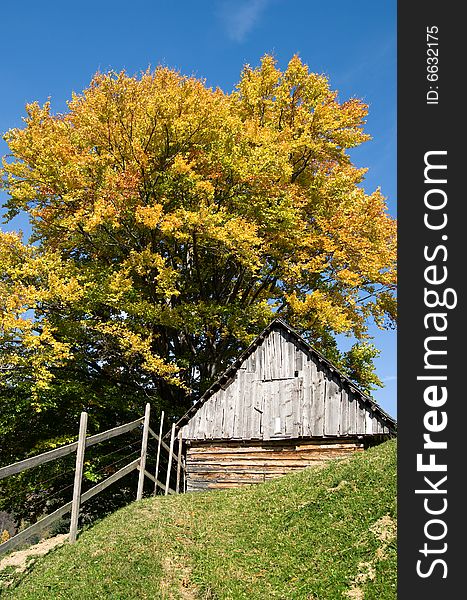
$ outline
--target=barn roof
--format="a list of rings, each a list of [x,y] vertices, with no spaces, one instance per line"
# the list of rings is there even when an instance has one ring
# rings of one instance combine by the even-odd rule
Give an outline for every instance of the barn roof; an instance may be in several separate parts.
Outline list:
[[[228,367],[218,378],[176,423],[176,429],[178,429],[187,423],[211,396],[233,378],[244,361],[260,346],[272,330],[282,330],[287,332],[304,351],[310,353],[319,362],[324,365],[350,390],[359,397],[363,404],[365,405],[378,415],[392,431],[396,431],[396,421],[377,404],[370,396],[366,394],[345,375],[340,371],[327,359],[284,321],[280,318],[275,318],[261,333],[244,352],[240,354],[233,364]]]

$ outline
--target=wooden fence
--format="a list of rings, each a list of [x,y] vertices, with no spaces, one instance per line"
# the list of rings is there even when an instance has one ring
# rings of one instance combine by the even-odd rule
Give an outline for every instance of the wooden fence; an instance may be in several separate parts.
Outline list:
[[[164,411],[161,415],[158,435],[150,428],[150,404],[148,403],[143,417],[98,434],[87,437],[87,412],[81,412],[78,440],[74,442],[27,459],[0,468],[0,480],[5,478],[76,452],[76,458],[72,500],[9,539],[0,545],[0,554],[7,552],[65,515],[71,512],[69,540],[71,544],[76,541],[80,508],[86,502],[134,470],[139,470],[136,500],[140,500],[143,495],[144,480],[145,476],[154,483],[153,495],[157,494],[159,489],[166,495],[184,492],[186,488],[186,480],[181,437],[177,435],[178,453],[174,453],[175,435],[175,423],[171,429],[170,445],[166,444],[162,438]],[[81,494],[85,453],[85,449],[129,432],[142,426],[142,439],[140,456],[85,492]],[[156,468],[153,476],[146,468],[149,435],[157,442]],[[161,451],[168,452],[168,463],[165,483],[160,481]],[[171,479],[175,479],[175,490],[171,486]]]

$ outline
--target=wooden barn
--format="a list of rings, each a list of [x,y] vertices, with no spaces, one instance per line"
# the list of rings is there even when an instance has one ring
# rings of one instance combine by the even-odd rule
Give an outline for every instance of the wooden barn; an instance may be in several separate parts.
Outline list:
[[[390,416],[283,321],[276,318],[229,369],[210,387],[177,424],[186,445],[186,491],[194,491],[215,488],[224,488],[256,483],[280,476],[290,471],[321,463],[332,458],[342,457],[381,442],[396,434],[396,422]]]

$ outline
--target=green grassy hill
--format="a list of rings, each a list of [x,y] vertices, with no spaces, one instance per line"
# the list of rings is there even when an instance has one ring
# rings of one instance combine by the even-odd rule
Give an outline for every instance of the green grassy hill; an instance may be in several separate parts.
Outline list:
[[[5,598],[40,600],[155,599],[196,599],[367,600],[396,599],[396,441],[392,440],[365,452],[321,468],[312,468],[251,488],[146,499],[118,511],[82,534],[75,545],[61,547],[39,561],[16,588],[4,593]]]

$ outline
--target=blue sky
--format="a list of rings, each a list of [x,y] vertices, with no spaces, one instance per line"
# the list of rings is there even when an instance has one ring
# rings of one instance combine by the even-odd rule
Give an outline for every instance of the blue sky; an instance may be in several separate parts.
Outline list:
[[[326,74],[341,100],[358,96],[370,105],[366,129],[374,139],[351,153],[355,164],[370,168],[363,186],[369,193],[379,186],[386,197],[390,213],[396,217],[396,0],[364,0],[324,2],[309,0],[180,0],[176,3],[157,0],[99,0],[70,3],[54,0],[40,3],[26,0],[21,3],[5,2],[2,8],[0,43],[1,57],[0,132],[21,125],[25,102],[51,100],[53,112],[64,111],[72,91],[79,92],[86,87],[95,72],[124,69],[131,75],[161,63],[184,73],[206,79],[208,85],[229,91],[233,88],[245,63],[256,65],[263,54],[273,52],[282,68],[292,56],[297,52],[313,71]],[[382,351],[376,363],[378,375],[385,383],[385,388],[374,393],[375,398],[386,411],[396,416],[396,336],[394,332],[380,332],[372,328],[375,343]],[[25,220],[20,217],[2,229],[27,229]],[[6,143],[0,141],[0,154],[7,154]]]

